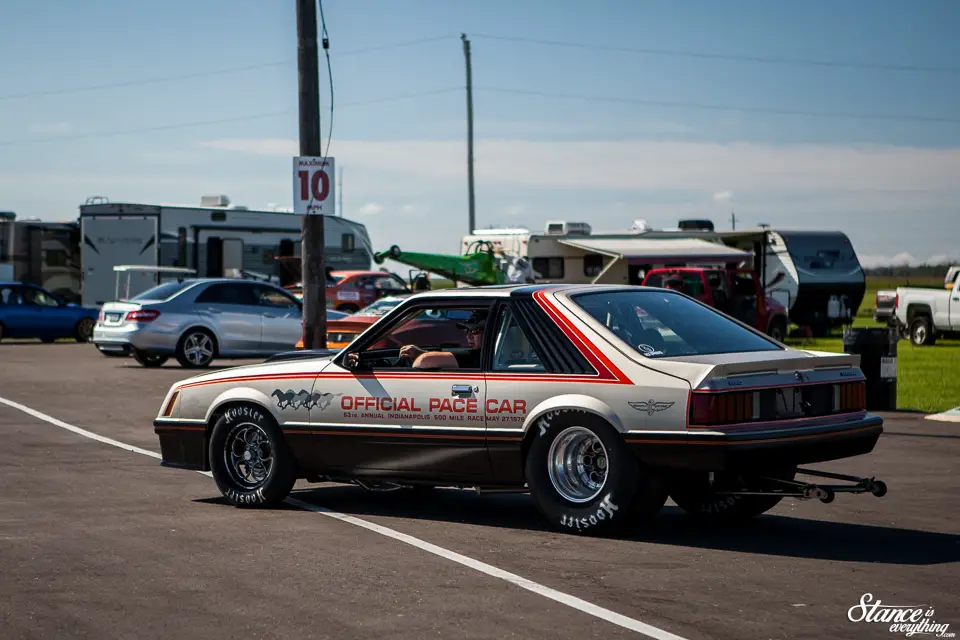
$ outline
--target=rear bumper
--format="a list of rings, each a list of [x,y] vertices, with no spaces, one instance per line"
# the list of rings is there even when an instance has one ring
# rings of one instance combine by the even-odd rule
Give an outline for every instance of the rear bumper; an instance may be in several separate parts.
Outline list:
[[[637,431],[625,433],[625,442],[638,459],[653,467],[695,471],[755,470],[814,463],[846,458],[871,452],[883,431],[882,417],[868,414],[861,418],[830,424],[778,430],[697,433],[692,431],[672,433],[646,433]]]
[[[177,337],[167,333],[156,332],[145,326],[139,325],[128,325],[121,327],[111,327],[98,324],[94,328],[91,342],[100,348],[112,350],[121,350],[129,353],[137,349],[157,353],[174,353]]]

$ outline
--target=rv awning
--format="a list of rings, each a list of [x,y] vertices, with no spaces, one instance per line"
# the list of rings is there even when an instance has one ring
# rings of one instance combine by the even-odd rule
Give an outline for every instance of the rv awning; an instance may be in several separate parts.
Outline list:
[[[559,239],[561,244],[590,252],[631,260],[641,260],[645,262],[660,263],[708,261],[713,262],[737,262],[750,259],[753,254],[720,244],[698,239],[653,239],[631,238],[589,238]]]

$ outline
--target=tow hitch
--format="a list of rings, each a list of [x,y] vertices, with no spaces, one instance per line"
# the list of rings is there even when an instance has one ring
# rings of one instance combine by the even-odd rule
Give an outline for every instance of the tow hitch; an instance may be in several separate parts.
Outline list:
[[[839,474],[809,469],[797,468],[797,475],[804,475],[844,481],[853,484],[822,484],[769,477],[756,478],[766,483],[775,483],[783,486],[783,488],[737,490],[729,491],[716,491],[716,495],[741,495],[794,497],[802,500],[817,499],[824,503],[829,503],[833,501],[836,493],[871,493],[877,497],[883,497],[887,492],[887,487],[885,483],[872,477],[866,478]]]

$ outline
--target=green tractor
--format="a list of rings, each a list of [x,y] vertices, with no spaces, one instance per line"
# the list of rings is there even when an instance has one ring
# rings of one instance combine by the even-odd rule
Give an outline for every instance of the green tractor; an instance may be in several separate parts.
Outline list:
[[[392,245],[388,251],[376,253],[373,258],[377,264],[382,264],[387,258],[452,280],[455,284],[462,282],[471,286],[482,286],[503,284],[518,281],[516,276],[511,279],[502,263],[511,259],[497,255],[492,244],[481,240],[471,244],[464,255],[460,256],[441,254],[413,252],[402,252],[398,246]],[[523,272],[518,282],[534,282],[532,275]],[[513,258],[513,264],[520,263],[521,273],[526,267],[525,260]]]

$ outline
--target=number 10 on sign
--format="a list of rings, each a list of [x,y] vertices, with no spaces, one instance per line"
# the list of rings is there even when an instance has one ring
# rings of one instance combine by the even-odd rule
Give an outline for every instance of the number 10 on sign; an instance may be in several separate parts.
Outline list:
[[[334,209],[335,205],[334,190],[335,162],[333,157],[298,157],[293,158],[293,189],[294,213],[304,215],[335,215]]]

